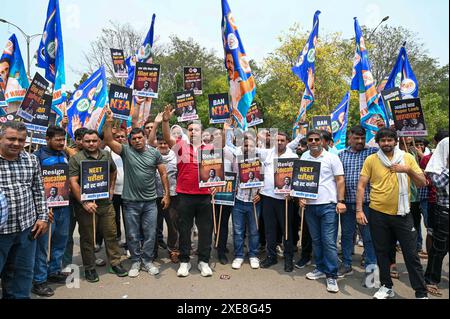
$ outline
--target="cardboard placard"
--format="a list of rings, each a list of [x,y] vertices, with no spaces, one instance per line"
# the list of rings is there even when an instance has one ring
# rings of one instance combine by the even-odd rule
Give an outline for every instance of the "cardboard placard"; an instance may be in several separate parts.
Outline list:
[[[199,118],[196,108],[196,104],[194,95],[194,91],[186,91],[174,93],[175,101],[175,114],[177,117],[178,122],[181,122],[195,120]]]
[[[190,91],[190,90],[194,91],[195,96],[196,95],[200,95],[203,93],[202,90],[202,75],[201,68],[199,67],[184,67],[184,90],[186,91]]]
[[[46,145],[46,132],[49,125],[55,125],[56,117],[56,113],[51,111],[52,96],[46,93],[44,96],[43,106],[37,109],[33,119],[31,123],[24,121],[30,136],[27,137],[27,143],[30,143],[30,137],[32,132],[32,144]]]
[[[88,160],[86,161],[81,161],[81,200],[95,200],[100,199],[109,198],[109,161],[94,161]]]
[[[41,113],[45,113],[45,108],[43,111],[44,105],[44,96],[47,89],[50,83],[37,72],[34,77],[16,114],[18,116],[31,123],[35,116],[38,111]]]
[[[45,193],[46,198],[48,207],[54,207],[69,206],[69,168],[67,164],[56,164],[58,165],[47,166],[43,166],[42,170],[42,174]]]
[[[212,94],[208,95],[209,105],[210,124],[218,124],[225,123],[229,119],[231,115],[231,111],[230,109],[228,93],[222,93],[218,94]]]
[[[114,76],[118,78],[127,78],[128,74],[126,66],[124,52],[123,50],[110,48],[111,55],[112,61],[113,66]]]
[[[255,188],[264,186],[264,176],[262,172],[262,164],[259,158],[251,158],[245,160],[239,164],[239,174],[240,182],[239,187],[243,189],[248,188]]]
[[[145,63],[137,62],[135,69],[134,86],[134,90],[133,94],[137,96],[145,97],[158,98],[158,91],[160,71],[160,65],[154,64]]]
[[[263,123],[263,117],[262,113],[256,104],[257,103],[252,103],[247,113],[246,117],[248,125],[246,126],[250,127],[255,126],[259,124]]]
[[[294,165],[295,159],[284,158],[274,159],[274,187],[275,185],[274,192],[276,194],[290,194],[292,186],[292,176]]]
[[[292,188],[291,192],[291,196],[309,199],[318,199],[318,192],[320,177],[321,162],[299,160],[295,160],[293,171]]]
[[[381,91],[381,96],[385,107],[388,113],[390,119],[393,119],[392,110],[390,103],[392,101],[396,101],[401,99],[402,97],[400,89],[396,87],[393,88]]]
[[[236,189],[237,181],[237,173],[227,172],[225,172],[225,180],[226,184],[218,189],[218,192],[215,194],[214,199],[215,204],[220,205],[230,206],[234,206],[235,204]]]
[[[312,117],[312,125],[313,129],[319,130],[323,130],[328,131],[331,135],[332,133],[332,125],[331,116],[327,115],[329,116],[316,116]]]
[[[399,137],[414,136],[428,136],[427,131],[421,103],[419,98],[414,98],[412,99],[408,99],[392,101],[390,103],[392,110],[393,117],[396,129]]]
[[[109,105],[112,112],[113,113],[113,117],[122,120],[128,120],[130,115],[132,103],[133,93],[132,89],[113,84],[110,84],[109,93]]]
[[[203,150],[198,152],[198,162],[199,186],[200,188],[222,186],[226,184],[224,177],[224,170],[223,149],[212,149],[210,150]]]

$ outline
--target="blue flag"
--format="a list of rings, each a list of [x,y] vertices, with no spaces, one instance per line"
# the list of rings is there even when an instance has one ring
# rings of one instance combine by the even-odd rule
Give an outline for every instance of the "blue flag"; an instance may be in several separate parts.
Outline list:
[[[319,21],[318,17],[321,12],[317,10],[314,15],[313,23],[313,27],[307,43],[298,57],[295,66],[291,68],[293,73],[298,76],[305,85],[305,90],[303,94],[298,114],[293,127],[293,135],[295,136],[299,127],[299,123],[306,123],[306,111],[309,110],[314,102],[314,89],[315,67],[315,56],[318,37]]]
[[[41,41],[38,50],[37,58],[38,62],[37,66],[45,69],[45,78],[53,84],[53,93],[52,108],[58,116],[58,120],[61,119],[64,114],[64,110],[66,99],[65,74],[63,41],[59,5],[59,0],[49,0],[46,20]]]
[[[73,94],[68,102],[67,111],[68,121],[68,132],[73,139],[76,129],[83,127],[101,132],[105,119],[107,109],[105,106],[108,101],[107,83],[104,65],[102,66],[94,73],[84,82],[83,82]]]
[[[231,98],[232,114],[238,125],[241,129],[246,130],[247,126],[246,116],[255,96],[256,90],[256,84],[250,68],[250,60],[245,51],[239,33],[229,6],[227,0],[222,0],[222,21],[221,25],[224,50],[224,60],[225,66],[228,72],[228,79],[230,87],[229,91]]]
[[[126,87],[132,87],[134,78],[135,68],[136,62],[152,63],[153,54],[152,49],[154,37],[154,30],[155,14],[152,14],[152,20],[151,25],[146,37],[141,47],[137,50],[135,54],[125,60],[127,66],[128,72],[128,77],[126,83]]]
[[[400,89],[403,99],[417,98],[418,96],[419,86],[417,80],[409,62],[406,50],[404,46],[402,46],[399,53],[397,60],[393,69],[388,79],[384,88],[385,90],[390,89],[396,87]]]
[[[350,98],[350,94],[351,93],[347,92],[343,99],[335,109],[331,115],[332,126],[332,130],[334,143],[335,148],[339,151],[345,149],[348,118],[348,114]]]
[[[357,19],[355,16],[354,21],[356,47],[351,85],[351,89],[359,91],[360,103],[360,110],[361,124],[366,130],[366,140],[369,145],[375,146],[375,142],[374,138],[378,130],[377,123],[382,120],[386,126],[387,121],[385,117],[383,109],[378,105],[378,94],[373,76],[370,69],[370,63],[367,50],[365,46],[365,42]]]
[[[14,112],[23,100],[29,85],[29,81],[26,72],[20,49],[16,36],[13,33],[7,42],[1,56],[0,61],[0,115],[3,115]]]

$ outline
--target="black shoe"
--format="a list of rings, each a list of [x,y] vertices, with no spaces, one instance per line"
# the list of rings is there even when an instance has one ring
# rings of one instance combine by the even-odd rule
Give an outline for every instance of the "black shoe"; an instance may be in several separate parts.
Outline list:
[[[164,250],[166,250],[168,248],[167,244],[163,241],[159,241],[161,242],[158,242],[159,247]]]
[[[128,275],[128,273],[123,267],[121,264],[119,264],[115,266],[110,266],[109,271],[109,273],[115,274],[119,277],[124,277]]]
[[[54,295],[54,292],[52,288],[48,286],[48,283],[46,282],[42,282],[44,283],[37,284],[33,284],[33,286],[31,290],[31,292],[37,295],[44,297],[50,297]]]
[[[87,281],[92,283],[100,281],[97,273],[95,269],[91,269],[89,270],[85,270],[85,278]]]
[[[294,265],[292,259],[285,259],[284,270],[286,272],[292,272],[294,268]]]
[[[260,265],[261,268],[268,268],[272,266],[273,265],[277,264],[277,258],[275,257],[266,257],[268,258],[264,259]]]
[[[64,274],[60,272],[57,272],[57,273],[49,275],[47,278],[47,281],[53,283],[65,283],[68,276],[69,275]]]
[[[309,258],[302,258],[295,264],[295,268],[301,269],[305,267],[306,266],[311,265],[311,259]]]
[[[219,262],[223,265],[229,264],[228,263],[229,261],[226,255],[224,254],[219,254],[218,256]]]

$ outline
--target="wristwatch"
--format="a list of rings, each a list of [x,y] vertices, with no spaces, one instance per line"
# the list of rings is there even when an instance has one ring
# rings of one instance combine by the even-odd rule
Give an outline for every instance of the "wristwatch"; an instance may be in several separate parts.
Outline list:
[[[346,204],[345,200],[338,200],[338,203]]]

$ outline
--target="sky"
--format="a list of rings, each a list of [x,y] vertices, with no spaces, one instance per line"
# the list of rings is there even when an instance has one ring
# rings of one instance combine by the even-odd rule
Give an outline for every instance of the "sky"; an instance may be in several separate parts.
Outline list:
[[[260,63],[279,45],[278,37],[296,23],[305,31],[311,29],[314,12],[318,9],[322,12],[320,16],[319,42],[321,33],[341,32],[344,38],[354,37],[353,17],[357,16],[360,24],[373,28],[386,16],[390,18],[384,24],[391,26],[402,26],[416,33],[431,57],[436,58],[441,66],[449,63],[449,4],[447,0],[410,1],[402,0],[342,0],[338,1],[320,0],[309,1],[299,0],[228,0],[247,54]],[[160,44],[169,43],[169,35],[176,35],[185,40],[192,38],[206,48],[214,50],[220,58],[223,53],[220,25],[221,15],[221,0],[60,0],[66,70],[66,81],[68,90],[73,89],[73,84],[79,80],[81,72],[87,69],[82,52],[88,52],[90,42],[95,40],[101,33],[101,29],[108,26],[110,20],[122,23],[129,23],[138,31],[145,35],[150,25],[152,13],[156,13],[155,30],[155,39],[159,39]],[[17,0],[3,1],[0,17],[17,25],[29,35],[43,32],[48,0]],[[27,47],[25,39],[16,28],[0,22],[0,47],[4,45],[12,33],[16,33],[26,66]],[[30,50],[32,59],[40,41],[40,36],[31,41]],[[44,70],[34,67],[36,60],[31,62],[31,75],[39,70],[42,75]]]

